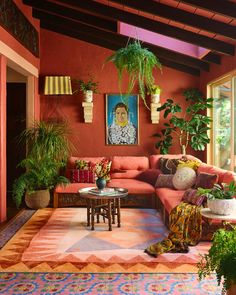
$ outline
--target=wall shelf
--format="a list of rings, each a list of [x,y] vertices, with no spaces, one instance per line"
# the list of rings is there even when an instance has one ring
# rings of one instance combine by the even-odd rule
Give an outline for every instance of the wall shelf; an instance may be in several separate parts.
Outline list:
[[[93,102],[82,102],[82,105],[84,109],[84,119],[85,123],[91,123],[93,119]]]

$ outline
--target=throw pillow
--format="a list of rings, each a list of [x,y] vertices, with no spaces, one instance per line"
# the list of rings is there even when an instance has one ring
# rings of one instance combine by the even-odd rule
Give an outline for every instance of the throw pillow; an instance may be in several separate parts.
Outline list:
[[[161,173],[162,172],[158,169],[148,169],[144,171],[139,174],[136,178],[138,180],[146,182],[154,186],[155,186],[155,185],[157,178]]]
[[[197,195],[198,191],[197,189],[190,189],[186,190],[182,198],[182,201],[187,203],[199,206],[203,204],[202,203],[206,200],[206,196],[204,195]]]
[[[216,184],[218,181],[218,175],[216,174],[207,173],[201,172],[202,173],[198,173],[197,176],[196,181],[195,188],[199,188],[200,187],[206,189],[208,189],[213,188],[214,184]]]
[[[196,171],[200,165],[201,163],[199,161],[193,160],[179,160],[179,165],[178,163],[177,169],[181,168],[182,167],[188,167],[194,169]]]
[[[173,176],[175,175],[169,174],[159,174],[159,175],[156,181],[155,186],[157,188],[169,188],[174,189],[173,182],[172,184]]]
[[[176,172],[178,164],[179,164],[179,159],[172,159],[164,158],[160,158],[159,166],[162,173],[165,174],[174,174]]]
[[[183,168],[179,168],[174,175],[173,180],[173,186],[178,190],[185,190],[190,188],[195,184],[196,180],[196,173],[192,168],[186,167],[181,167]]]
[[[83,160],[76,160],[75,163],[77,169],[82,170],[89,170],[90,162]]]
[[[72,169],[71,171],[71,175],[70,179],[71,183],[94,183],[95,181],[95,175],[93,171],[86,170]]]

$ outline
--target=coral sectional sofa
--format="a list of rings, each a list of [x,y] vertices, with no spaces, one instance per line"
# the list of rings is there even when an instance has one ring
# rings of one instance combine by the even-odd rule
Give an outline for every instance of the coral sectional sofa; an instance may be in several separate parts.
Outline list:
[[[164,158],[171,159],[181,159],[183,155],[179,154],[174,155],[152,155],[148,157],[144,156],[114,156],[109,159],[111,162],[110,180],[107,184],[108,187],[121,187],[129,189],[129,196],[121,200],[121,206],[147,208],[156,208],[161,212],[166,225],[168,225],[170,211],[181,202],[185,190],[177,190],[172,187],[156,187],[157,181],[161,176],[160,163]],[[80,183],[71,183],[65,187],[61,186],[56,187],[54,193],[54,207],[77,206],[85,206],[85,201],[79,197],[78,190],[82,188],[91,187],[96,187],[95,183]],[[186,159],[200,162],[200,165],[197,170],[197,175],[206,173],[213,175],[217,175],[218,183],[229,183],[234,180],[236,182],[236,177],[235,173],[212,166],[202,162],[198,159],[190,155],[186,155]],[[90,161],[94,163],[100,162],[105,157],[71,157],[68,161],[65,174],[69,179],[73,170],[76,169],[76,160],[80,159],[81,160]]]

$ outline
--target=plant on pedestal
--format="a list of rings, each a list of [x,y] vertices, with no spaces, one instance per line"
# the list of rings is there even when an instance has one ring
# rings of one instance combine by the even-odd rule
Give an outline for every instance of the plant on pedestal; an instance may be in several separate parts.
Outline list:
[[[164,111],[164,119],[168,118],[170,114],[171,116],[168,122],[164,123],[165,128],[163,128],[160,132],[153,135],[159,139],[154,146],[159,149],[161,154],[168,154],[169,149],[172,145],[173,137],[176,136],[179,140],[179,144],[181,148],[181,152],[186,156],[186,150],[189,144],[194,150],[198,150],[202,151],[205,150],[205,147],[210,141],[207,131],[211,129],[209,125],[211,121],[210,116],[206,115],[205,112],[212,107],[213,98],[204,98],[201,92],[197,89],[192,88],[184,90],[183,94],[188,105],[184,113],[180,104],[176,103],[171,99],[167,99],[167,100],[161,107],[157,108],[157,111]],[[180,115],[176,115],[178,112]]]
[[[128,87],[127,94],[131,93],[134,87],[136,82],[138,82],[139,89],[139,93],[143,100],[145,106],[149,109],[145,98],[146,94],[146,90],[145,87],[150,90],[154,83],[153,70],[156,68],[161,69],[161,64],[156,56],[146,48],[142,48],[141,44],[139,40],[135,40],[131,43],[130,43],[125,47],[118,50],[106,59],[105,62],[113,62],[118,72],[118,77],[120,93],[122,92],[122,83],[124,72],[126,72],[129,78],[128,83]]]
[[[98,93],[98,87],[99,83],[95,81],[92,75],[89,75],[89,80],[88,78],[87,82],[81,79],[72,81],[74,82],[72,83],[75,84],[77,89],[72,93],[75,93],[79,91],[80,91],[83,93],[84,97],[84,101],[87,102],[92,102],[93,100],[93,93]]]

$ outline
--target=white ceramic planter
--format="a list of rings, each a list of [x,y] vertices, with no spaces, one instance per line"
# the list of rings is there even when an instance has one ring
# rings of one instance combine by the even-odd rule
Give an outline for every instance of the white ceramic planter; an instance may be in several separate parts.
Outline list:
[[[92,90],[88,90],[84,92],[84,101],[87,102],[92,102],[93,100],[93,91]]]
[[[212,212],[212,213],[220,215],[230,215],[236,212],[236,199],[215,199],[211,200],[207,200],[207,203],[208,207]]]
[[[159,103],[160,101],[160,94],[151,94],[151,102],[154,103]]]

